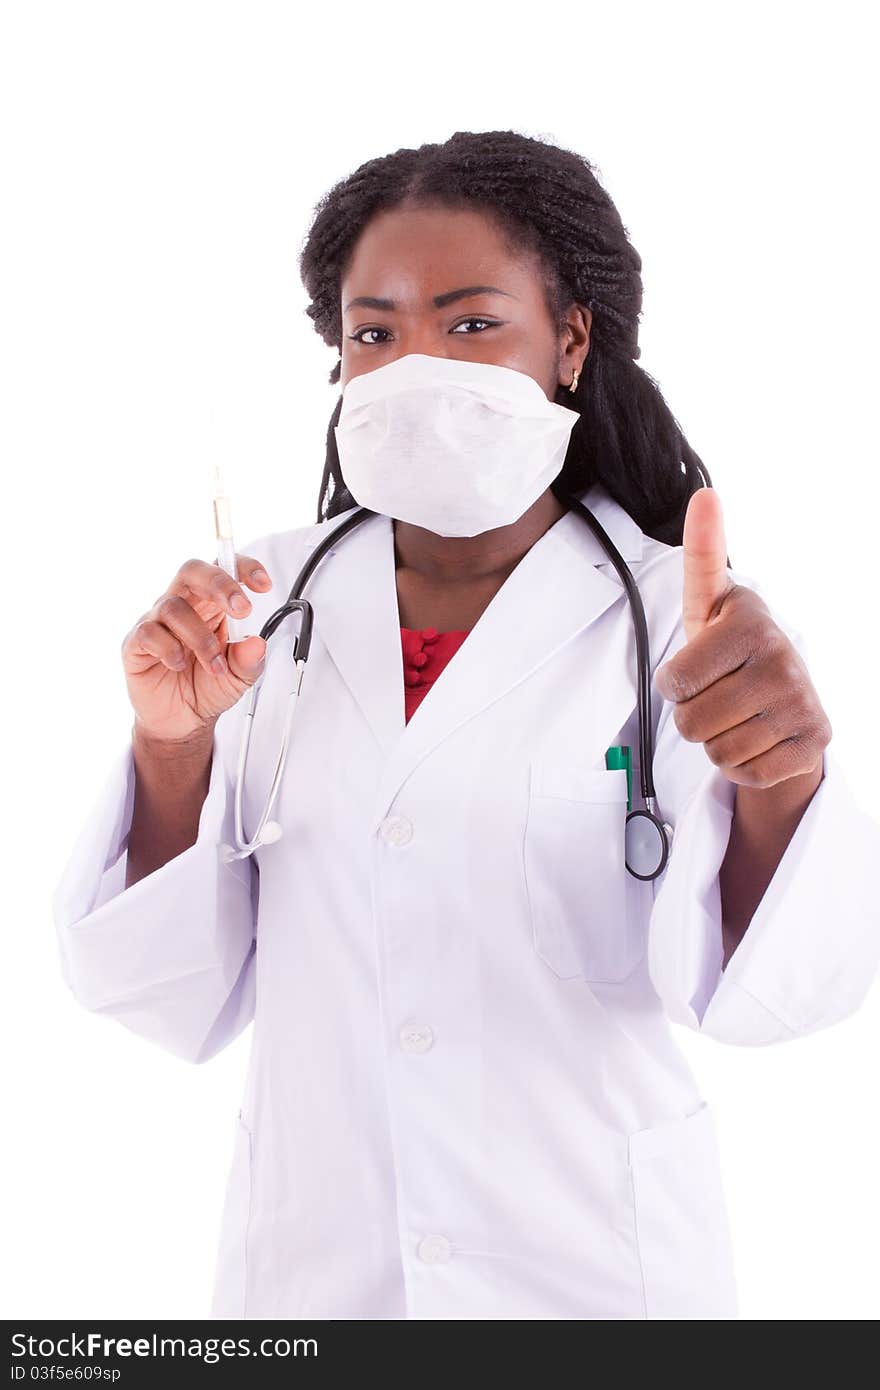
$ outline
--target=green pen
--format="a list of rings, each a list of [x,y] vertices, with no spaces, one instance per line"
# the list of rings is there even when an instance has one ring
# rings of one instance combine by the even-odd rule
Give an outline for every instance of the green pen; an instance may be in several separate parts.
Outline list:
[[[631,752],[630,746],[626,745],[609,747],[605,755],[606,769],[611,770],[625,768],[627,773],[627,811],[632,810],[632,775]]]

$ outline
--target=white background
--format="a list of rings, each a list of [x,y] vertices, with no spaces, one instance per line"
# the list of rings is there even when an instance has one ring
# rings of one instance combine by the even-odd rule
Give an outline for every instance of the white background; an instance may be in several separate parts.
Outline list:
[[[222,3],[6,3],[0,39],[2,362],[6,563],[4,721],[4,977],[3,1316],[180,1318],[207,1314],[224,1183],[251,1033],[205,1067],[190,1067],[74,1004],[61,980],[49,902],[69,849],[132,723],[118,654],[124,636],[190,554],[213,560],[211,466],[225,466],[240,551],[251,537],[315,521],[327,425],[338,391],[326,382],[336,358],[307,320],[295,260],[318,197],[367,158],[467,130],[511,128],[574,148],[595,164],[644,262],[643,359],[712,476],[723,503],[730,559],[807,640],[810,671],[834,727],[834,747],[864,805],[880,777],[876,732],[875,574],[877,509],[875,132],[870,7],[860,4],[473,6]],[[771,1048],[733,1048],[675,1030],[718,1119],[745,1319],[870,1319],[880,1314],[877,1076],[880,1000],[876,986],[858,1015],[828,1031]]]

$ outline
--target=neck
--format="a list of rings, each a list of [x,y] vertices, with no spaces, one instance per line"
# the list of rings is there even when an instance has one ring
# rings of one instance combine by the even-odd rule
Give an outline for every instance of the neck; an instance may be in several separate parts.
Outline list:
[[[396,566],[413,572],[424,579],[450,585],[477,581],[510,573],[536,541],[565,514],[566,508],[548,488],[516,522],[469,537],[443,537],[426,529],[397,519],[393,520]]]

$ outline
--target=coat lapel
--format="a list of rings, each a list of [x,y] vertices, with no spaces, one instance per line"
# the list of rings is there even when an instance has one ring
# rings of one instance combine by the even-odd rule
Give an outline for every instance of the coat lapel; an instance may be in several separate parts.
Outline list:
[[[393,526],[389,516],[369,517],[327,553],[306,587],[304,596],[315,605],[314,641],[322,642],[370,726],[384,759],[377,793],[376,814],[380,819],[410,773],[428,753],[463,724],[519,684],[624,594],[616,572],[600,543],[578,514],[568,512],[537,540],[503,584],[407,724],[405,720],[403,665],[396,585]],[[582,496],[628,562],[641,559],[643,536],[636,522],[597,484]],[[341,516],[316,526],[306,545],[306,556],[341,520]],[[634,676],[620,663],[620,681],[634,697]]]

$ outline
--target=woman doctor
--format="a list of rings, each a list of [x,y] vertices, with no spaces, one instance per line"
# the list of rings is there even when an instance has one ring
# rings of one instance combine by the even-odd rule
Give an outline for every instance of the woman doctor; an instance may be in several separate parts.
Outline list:
[[[238,583],[217,565],[190,558],[127,635],[121,652],[135,723],[56,893],[63,972],[77,1000],[191,1062],[205,1062],[255,1022],[246,1092],[238,1118],[217,1262],[213,1316],[353,1319],[735,1318],[736,1289],[712,1115],[672,1038],[670,1019],[731,1044],[772,1044],[830,1025],[859,1007],[877,966],[877,919],[866,879],[880,848],[877,826],[857,808],[828,749],[832,731],[797,643],[749,583],[729,570],[719,501],[652,379],[636,365],[642,264],[586,159],[538,140],[504,131],[468,134],[368,161],[323,198],[300,258],[310,318],[341,357],[329,378],[343,389],[331,422],[317,524],[264,536],[238,555]],[[316,627],[286,775],[274,813],[283,837],[228,862],[244,692],[263,675],[244,790],[245,826],[259,818],[277,753],[291,673],[290,624],[267,645],[258,635],[228,646],[226,616],[249,615],[257,632],[321,539],[359,502],[375,512],[319,565],[308,587]],[[586,500],[629,564],[646,608],[652,660],[657,807],[675,832],[670,860],[656,881],[637,881],[623,866],[626,776],[605,766],[607,747],[638,744],[633,620],[616,571],[564,496]],[[350,384],[400,430],[375,467],[341,410]],[[533,488],[549,452],[513,447],[562,406],[578,413],[559,466]],[[477,413],[460,408],[470,389],[505,430],[475,449]],[[437,468],[434,447],[441,444],[471,471]]]

